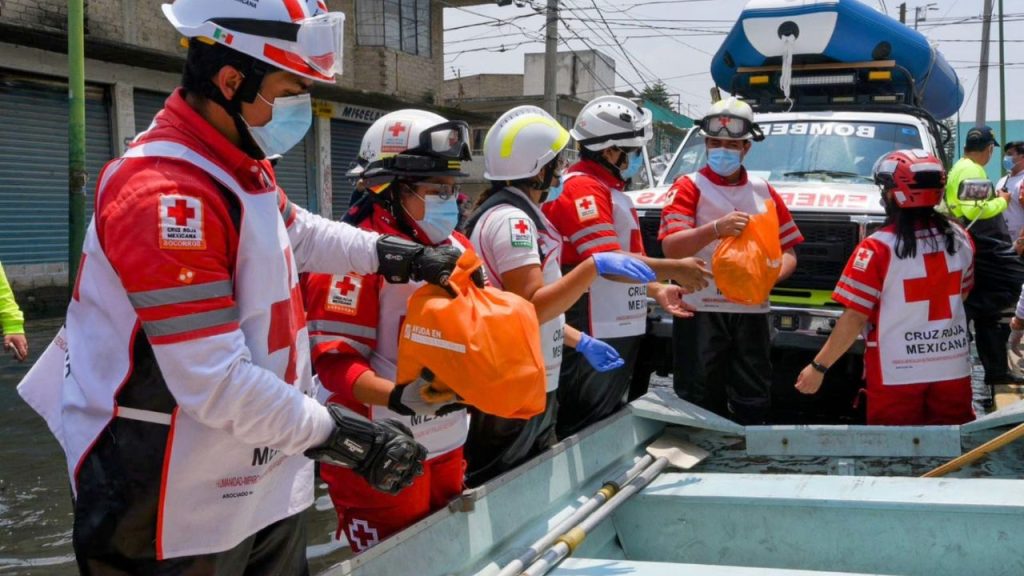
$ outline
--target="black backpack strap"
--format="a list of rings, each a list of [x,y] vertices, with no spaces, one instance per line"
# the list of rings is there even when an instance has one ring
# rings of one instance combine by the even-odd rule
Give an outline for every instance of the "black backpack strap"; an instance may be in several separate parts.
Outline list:
[[[539,233],[548,233],[547,229],[543,223],[537,216],[535,206],[528,200],[506,188],[494,193],[483,202],[466,221],[464,228],[466,237],[471,237],[482,216],[493,208],[504,205],[510,205],[525,213]],[[536,241],[537,250],[543,263],[547,255],[542,251],[539,236]]]

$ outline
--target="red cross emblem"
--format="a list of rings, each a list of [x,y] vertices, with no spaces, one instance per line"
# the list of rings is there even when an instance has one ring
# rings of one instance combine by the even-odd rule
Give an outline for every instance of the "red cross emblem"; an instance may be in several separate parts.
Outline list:
[[[721,128],[725,128],[729,125],[730,121],[729,117],[722,116],[718,118],[717,119]]]
[[[291,288],[289,298],[273,303],[271,307],[271,319],[268,337],[268,353],[272,354],[277,351],[285,348],[289,348],[289,356],[284,378],[287,383],[294,384],[297,379],[296,359],[297,355],[296,348],[297,333],[305,326],[305,313],[300,289],[297,284]],[[289,283],[292,275],[292,257],[290,248],[285,250]]]
[[[904,281],[904,288],[906,303],[927,301],[929,311],[928,320],[933,321],[953,318],[950,300],[951,296],[961,296],[962,282],[962,271],[949,272],[945,254],[941,252],[935,252],[924,255],[926,273],[924,278],[908,279]]]
[[[590,202],[589,198],[584,198],[580,203],[580,207],[581,207],[585,210],[589,210],[593,206],[592,202]]]
[[[196,217],[195,208],[188,207],[186,200],[182,199],[178,199],[173,207],[167,207],[167,216],[175,220],[176,225],[181,226],[185,226],[188,220]]]
[[[391,132],[392,136],[396,138],[404,132],[405,132],[406,128],[401,122],[397,122],[387,129]]]
[[[379,542],[379,535],[377,530],[369,526],[368,522],[358,519],[352,522],[348,528],[348,538],[355,544],[356,548],[360,551],[366,550]]]
[[[527,223],[523,220],[519,220],[514,227],[520,234],[525,234],[529,231],[529,227]]]
[[[339,291],[342,296],[346,296],[353,290],[357,287],[351,280],[347,275],[343,280],[335,285],[335,288]]]

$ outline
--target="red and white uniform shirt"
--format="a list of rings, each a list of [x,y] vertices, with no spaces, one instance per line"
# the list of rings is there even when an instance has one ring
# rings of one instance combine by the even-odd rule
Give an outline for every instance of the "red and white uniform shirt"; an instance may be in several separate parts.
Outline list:
[[[705,225],[736,211],[753,215],[766,212],[766,201],[770,199],[774,202],[779,223],[779,240],[783,251],[793,248],[804,240],[787,207],[773,188],[761,178],[749,177],[745,169],[741,169],[741,177],[736,183],[730,183],[706,166],[701,171],[678,178],[670,191],[671,203],[662,210],[659,240],[663,240],[671,234]],[[718,290],[714,280],[710,278],[708,287],[698,292],[686,295],[683,300],[700,311],[740,313],[766,313],[770,310],[768,301],[757,307],[729,302]],[[695,254],[710,266],[714,252],[720,241],[716,239]]]
[[[82,263],[67,316],[66,343],[69,360],[55,372],[37,370],[21,384],[65,447],[73,489],[80,465],[115,416],[169,426],[165,454],[146,451],[131,456],[138,460],[163,458],[160,500],[156,512],[142,508],[124,513],[155,518],[157,559],[225,551],[269,524],[298,513],[313,502],[313,465],[301,452],[326,440],[335,426],[327,412],[316,400],[297,273],[310,270],[370,272],[377,269],[375,235],[325,220],[291,204],[277,186],[269,163],[248,158],[185,103],[181,90],[172,95],[149,131],[138,137],[124,157],[110,162],[100,175],[94,216],[86,236]],[[166,386],[177,406],[168,414],[117,404],[124,386]],[[160,374],[135,374],[135,342],[143,333],[151,345]]]
[[[623,192],[625,183],[597,162],[585,159],[572,166],[563,177],[564,192],[556,200],[544,204],[543,212],[563,237],[563,266],[573,267],[597,253],[615,251],[645,255],[637,214],[631,200]],[[611,338],[641,335],[646,331],[647,295],[646,285],[626,284],[598,278],[590,286],[590,334],[598,338]]]
[[[540,266],[545,286],[557,282],[562,276],[560,264],[562,248],[562,242],[554,227],[538,208],[534,208],[534,217],[545,225],[546,232],[537,231],[531,218],[520,209],[510,205],[499,205],[481,215],[470,239],[484,261],[488,278],[493,285],[503,290],[502,275],[511,271],[528,266]],[[544,356],[548,392],[557,389],[564,338],[564,313],[541,325],[541,340]],[[508,187],[509,191],[532,203],[519,189]],[[540,253],[545,255],[542,263]]]
[[[956,254],[947,254],[945,237],[936,229],[925,229],[917,231],[918,251],[914,258],[897,259],[895,226],[886,226],[862,241],[851,257],[833,294],[833,299],[848,308],[861,312],[869,317],[866,360],[869,372],[875,371],[883,384],[891,386],[940,382],[967,378],[970,373],[969,338],[963,300],[973,285],[973,244],[962,228],[955,224]]]
[[[409,426],[418,442],[428,449],[428,458],[433,458],[462,447],[468,433],[468,418],[465,409],[441,417],[402,416],[384,407],[364,404],[355,398],[353,388],[355,381],[365,372],[372,369],[379,377],[394,381],[397,371],[398,346],[409,297],[424,283],[389,284],[378,274],[363,275],[351,273],[343,275],[309,274],[302,281],[313,360],[320,382],[331,394],[330,399],[374,420],[395,419]],[[396,227],[391,214],[379,206],[374,206],[372,215],[358,225],[362,229],[409,238]],[[461,250],[470,243],[462,234],[455,233],[448,239],[451,244]]]

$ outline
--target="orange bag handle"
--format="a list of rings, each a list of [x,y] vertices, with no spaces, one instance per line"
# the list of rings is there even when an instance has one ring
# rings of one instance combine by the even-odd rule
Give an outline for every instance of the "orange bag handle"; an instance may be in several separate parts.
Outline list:
[[[449,286],[460,295],[466,295],[470,286],[475,286],[471,278],[472,274],[483,265],[483,261],[472,248],[466,247],[464,252],[457,261],[455,269],[449,279]]]

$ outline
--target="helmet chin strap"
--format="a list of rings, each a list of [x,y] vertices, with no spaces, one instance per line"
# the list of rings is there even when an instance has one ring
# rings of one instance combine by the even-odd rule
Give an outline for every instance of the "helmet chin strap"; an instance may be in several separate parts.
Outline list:
[[[548,163],[544,168],[544,176],[538,188],[542,193],[540,199],[540,203],[542,204],[547,200],[554,178],[556,169],[555,166],[556,159]]]
[[[598,163],[605,167],[620,180],[625,180],[622,176],[622,172],[623,168],[618,165],[625,157],[628,164],[628,155],[621,148],[614,146],[608,149],[612,149],[618,150],[620,154],[618,162],[614,164],[610,162],[605,158],[604,151],[607,149],[597,152],[597,156],[596,159]]]
[[[222,91],[214,85],[208,97],[223,108],[231,117],[239,137],[239,148],[250,157],[257,160],[262,160],[266,158],[265,152],[261,149],[252,136],[248,125],[242,117],[242,102],[254,103],[265,76],[271,70],[265,65],[258,61],[253,63],[248,73],[243,74],[243,81],[231,99],[226,98]]]

